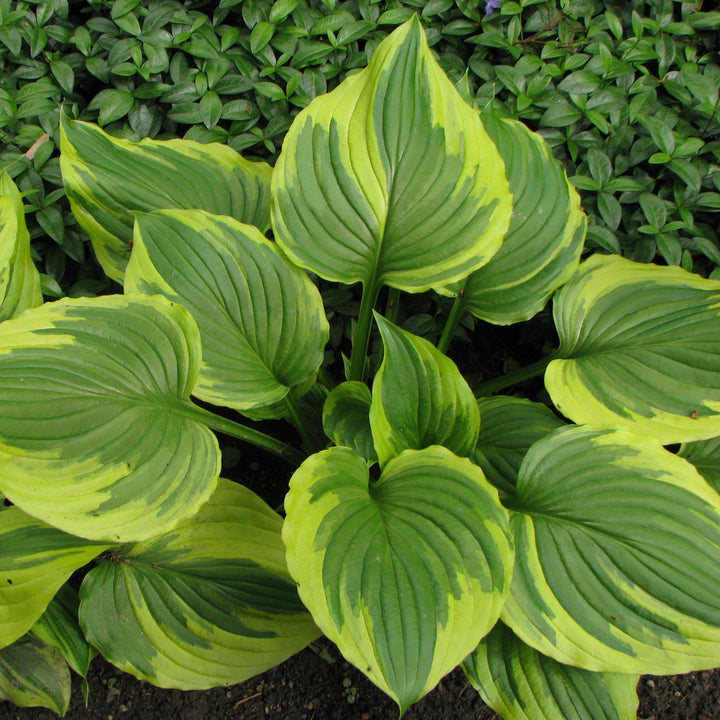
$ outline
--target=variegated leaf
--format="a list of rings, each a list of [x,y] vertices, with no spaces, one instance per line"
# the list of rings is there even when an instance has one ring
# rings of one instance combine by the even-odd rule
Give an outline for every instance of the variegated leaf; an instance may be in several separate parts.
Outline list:
[[[554,301],[554,319],[560,338],[558,358],[549,363],[545,376],[545,384],[556,407],[577,424],[619,425],[654,438],[665,444],[705,439],[720,435],[720,282],[702,278],[677,267],[662,267],[638,263],[616,256],[595,256],[584,262],[571,281],[559,291]]]
[[[70,675],[67,664],[58,649],[44,643],[38,639],[28,635],[8,646],[0,649],[0,699],[6,699],[21,707],[46,707],[60,715],[64,715],[69,706],[71,691]]]
[[[689,463],[656,443],[625,431],[573,426],[559,429],[537,442],[525,457],[519,473],[511,523],[516,545],[516,561],[510,595],[503,609],[502,618],[524,642],[560,662],[596,671],[671,674],[717,667],[720,657],[720,498]]]
[[[463,663],[463,668],[469,680],[482,696],[484,702],[506,720],[636,720],[638,701],[636,687],[639,679],[637,675],[593,672],[563,664],[543,655],[524,643],[504,623],[499,623]]]
[[[382,284],[415,292],[459,279],[489,260],[499,246],[508,226],[512,207],[502,160],[476,113],[463,100],[432,55],[417,16],[395,30],[377,48],[367,68],[344,80],[334,91],[312,101],[298,116],[287,134],[272,180],[272,221],[276,239],[295,263],[325,278],[349,284],[359,282],[374,292]]]
[[[480,419],[477,403],[472,391],[454,363],[427,341],[399,328],[378,315],[376,319],[381,333],[385,350],[381,367],[376,376],[373,386],[370,420],[375,447],[382,466],[405,449],[420,449],[433,445],[441,445],[462,456],[471,456],[478,437]]]
[[[480,414],[480,432],[472,457],[473,461],[481,467],[487,478],[503,495],[510,496],[514,494],[518,471],[522,461],[532,444],[549,433],[566,424],[544,405],[521,398],[505,396],[494,396],[486,398],[479,398],[477,402]]]
[[[18,189],[6,173],[2,172],[0,176],[0,322],[19,314],[24,310],[41,304],[43,299],[40,288],[40,276],[31,258],[30,249],[30,237],[26,226],[22,198]]]
[[[283,661],[320,635],[297,595],[296,587],[287,573],[281,536],[282,519],[255,494],[240,485],[221,479],[215,494],[192,519],[182,522],[173,530],[146,542],[118,547],[87,575],[81,588],[80,622],[90,643],[119,668],[161,687],[199,689],[240,682]]]
[[[71,575],[106,549],[107,545],[90,542],[62,532],[28,515],[15,506],[2,511],[0,523],[0,648],[9,645],[29,631],[46,609],[58,591]]]
[[[699,472],[705,479],[716,491],[720,492],[720,436],[703,441],[683,444],[678,451],[678,455],[683,457],[696,467]]]
[[[587,222],[578,194],[568,180],[562,165],[554,159],[544,139],[517,121],[502,119],[487,109],[480,116],[489,137],[496,145],[505,164],[513,200],[513,212],[509,229],[500,248],[490,261],[474,272],[461,284],[463,308],[477,317],[492,323],[506,325],[530,319],[542,309],[553,292],[570,278],[579,263]],[[439,291],[448,295],[454,288]]]
[[[125,292],[159,293],[184,305],[198,322],[202,346],[202,361],[193,394],[202,400],[240,410],[263,408],[283,401],[291,389],[311,384],[323,360],[329,329],[319,292],[304,272],[291,265],[274,244],[265,239],[257,228],[223,217],[196,210],[169,210],[139,215],[136,222],[133,253],[125,275]]]
[[[108,296],[102,298],[63,300],[24,312],[21,317],[0,324],[0,489],[10,500],[30,514],[62,530],[91,539],[118,542],[140,539],[165,531],[183,519],[192,516],[213,492],[219,472],[220,455],[216,437],[197,416],[200,411],[188,400],[200,363],[200,343],[196,325],[186,309],[159,296]]]
[[[75,217],[90,236],[97,258],[108,276],[121,283],[131,250],[134,213],[170,208],[195,208],[230,216],[240,221],[257,226],[264,232],[269,226],[269,187],[272,170],[268,164],[247,161],[230,148],[216,143],[204,144],[182,139],[160,140],[144,139],[137,143],[110,136],[97,126],[63,117],[61,124],[61,167],[65,188]]]
[[[331,448],[310,457],[293,475],[285,504],[287,515],[283,530],[290,572],[298,583],[300,596],[323,632],[337,644],[344,656],[398,702],[401,712],[428,692],[476,646],[498,617],[510,580],[513,551],[507,525],[508,519],[495,491],[476,466],[439,445],[419,451],[408,450],[388,462],[378,480],[371,482],[366,461],[348,448]]]

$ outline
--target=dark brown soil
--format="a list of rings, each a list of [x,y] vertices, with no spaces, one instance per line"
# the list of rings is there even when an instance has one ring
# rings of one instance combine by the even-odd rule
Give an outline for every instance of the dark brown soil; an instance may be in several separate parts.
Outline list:
[[[159,689],[120,672],[100,659],[95,660],[91,669],[89,706],[84,707],[79,683],[75,677],[73,699],[66,720],[291,720],[396,720],[398,713],[395,704],[354,668],[345,662],[334,647],[326,642],[319,642],[318,651],[306,649],[281,665],[242,684],[205,691],[180,691]],[[642,720],[720,720],[720,670],[664,678],[644,677],[639,684],[640,705],[637,717]],[[405,720],[498,720],[498,716],[486,707],[460,671],[456,670],[444,679],[435,690],[406,712]],[[19,709],[7,702],[0,702],[0,720],[57,720],[55,713],[40,709]]]

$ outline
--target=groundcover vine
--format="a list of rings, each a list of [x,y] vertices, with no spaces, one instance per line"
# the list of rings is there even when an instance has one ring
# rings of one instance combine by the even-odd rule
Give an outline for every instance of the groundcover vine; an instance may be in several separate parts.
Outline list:
[[[507,719],[633,718],[638,673],[680,673],[720,665],[720,503],[710,471],[720,428],[720,283],[680,270],[598,255],[579,261],[587,222],[576,193],[541,138],[521,125],[469,106],[433,59],[419,21],[413,18],[381,42],[367,67],[309,104],[292,123],[276,166],[246,161],[227,147],[182,140],[128,142],[66,116],[63,121],[61,163],[66,192],[106,274],[124,286],[124,294],[42,303],[19,193],[6,176],[0,188],[0,489],[6,500],[0,519],[0,692],[20,704],[44,704],[63,713],[68,701],[67,663],[83,675],[95,650],[123,670],[160,686],[189,689],[236,683],[273,666],[324,634],[404,711],[460,663],[487,703]],[[525,374],[542,373],[555,409],[518,397],[488,396],[518,376],[472,388],[444,351],[465,312],[498,325],[520,322],[538,313],[551,298],[560,347]],[[294,467],[282,515],[240,484],[220,478],[221,452],[213,430],[258,445]],[[375,311],[383,288],[395,294],[433,291],[455,299],[437,347]],[[331,377],[325,355],[331,329],[315,279],[363,287],[345,378]],[[300,448],[207,408],[210,404],[256,420],[285,418],[300,433]],[[378,332],[384,349],[378,368],[367,360],[370,336]],[[67,580],[85,567],[78,594]]]

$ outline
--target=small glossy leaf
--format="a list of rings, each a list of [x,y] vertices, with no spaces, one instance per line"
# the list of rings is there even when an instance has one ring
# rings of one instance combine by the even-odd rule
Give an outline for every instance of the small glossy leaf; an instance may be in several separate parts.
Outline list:
[[[707,440],[683,444],[677,453],[693,464],[705,479],[716,491],[720,493],[720,437],[716,437]]]
[[[108,546],[90,542],[62,532],[31,517],[15,506],[2,510],[2,519],[0,529],[0,647],[6,646],[20,638],[36,623],[60,588],[73,573],[105,550]]]
[[[43,614],[31,629],[31,634],[46,643],[58,648],[69,665],[82,677],[86,677],[90,663],[96,654],[95,650],[88,644],[78,622],[79,598],[77,592],[66,582],[59,590],[48,606]]]
[[[134,213],[169,208],[196,208],[233,217],[239,221],[258,226],[263,231],[269,227],[269,186],[272,169],[265,163],[248,162],[229,147],[213,143],[206,144],[176,139],[164,141],[145,139],[137,143],[111,137],[95,126],[63,117],[61,128],[61,167],[66,191],[76,218],[90,236],[97,256],[106,273],[113,279],[121,282],[130,253]]]
[[[525,455],[533,443],[565,424],[548,408],[544,405],[521,398],[501,396],[477,399],[480,415],[480,431],[472,458],[475,463],[481,467],[486,477],[502,494],[510,496],[514,494],[518,471]]]
[[[265,239],[256,227],[242,224],[232,219],[195,210],[169,210],[137,215],[133,252],[125,277],[126,292],[158,293],[184,305],[198,322],[202,347],[202,362],[193,394],[200,399],[241,410],[263,407],[282,401],[291,389],[311,382],[322,362],[329,331],[319,292],[304,272],[291,265],[274,244]]]
[[[368,67],[342,82],[333,92],[313,100],[296,118],[286,137],[272,180],[272,219],[276,239],[295,263],[331,280],[377,287],[382,283],[413,292],[457,280],[489,260],[507,230],[511,208],[502,160],[477,115],[464,101],[434,59],[419,21],[416,17],[393,32],[378,46]]]
[[[21,313],[25,309],[42,304],[42,295],[40,289],[40,276],[31,258],[29,233],[25,222],[23,201],[19,191],[7,174],[4,172],[0,174],[0,322]]]
[[[318,631],[297,595],[295,586],[287,572],[281,535],[282,519],[255,494],[240,485],[221,479],[215,494],[194,517],[150,541],[120,547],[88,574],[81,588],[80,622],[89,640],[109,661],[128,673],[162,687],[200,689],[240,682],[277,664],[298,651],[318,636]]]
[[[371,394],[367,386],[363,382],[349,381],[338,385],[328,396],[323,407],[323,427],[326,434],[336,445],[350,448],[370,462],[376,462],[378,458],[373,442],[369,416],[371,404]]]
[[[379,480],[371,482],[366,461],[348,448],[332,448],[310,457],[293,475],[285,505],[287,514],[283,532],[290,572],[299,585],[299,593],[321,630],[338,645],[344,656],[400,704],[401,712],[432,689],[438,681],[467,655],[496,621],[510,580],[512,547],[507,530],[507,515],[478,467],[438,446],[419,451],[409,450],[388,462]]]
[[[624,426],[657,439],[664,444],[704,439],[720,434],[720,282],[705,279],[676,267],[662,267],[637,263],[618,257],[594,256],[582,264],[575,276],[557,295],[554,301],[554,319],[560,338],[559,359],[550,362],[545,375],[545,384],[557,408],[574,422]]]
[[[510,594],[501,617],[523,641],[560,662],[596,671],[671,674],[716,667],[720,650],[720,498],[688,462],[666,450],[657,443],[625,431],[572,426],[558,430],[537,442],[525,457],[519,473],[511,523],[516,545],[516,562]]]
[[[580,197],[569,182],[562,166],[553,158],[547,145],[541,136],[515,121],[503,119],[486,110],[480,116],[490,138],[496,144],[505,164],[513,200],[513,213],[509,229],[501,247],[488,263],[471,274],[462,285],[462,305],[475,316],[496,324],[510,324],[527,320],[540,311],[556,288],[568,280],[577,267],[585,236],[587,219],[580,206]]]
[[[406,449],[420,449],[433,445],[441,445],[461,456],[470,456],[474,449],[479,431],[480,419],[476,400],[469,386],[454,363],[427,341],[399,328],[380,316],[376,315],[384,346],[383,361],[374,381],[370,414],[370,422],[374,443],[381,466]]]
[[[212,494],[221,465],[217,439],[204,423],[195,419],[198,412],[189,399],[200,361],[200,343],[197,327],[186,309],[161,297],[109,296],[101,298],[62,300],[36,308],[0,325],[0,489],[11,501],[29,513],[58,528],[86,538],[116,542],[140,539],[162,532],[194,513]]]
[[[31,636],[26,636],[11,645],[0,649],[0,699],[6,699],[21,707],[46,707],[60,715],[64,715],[69,706],[71,691],[70,675],[67,664],[59,650]]]
[[[565,665],[543,655],[524,643],[504,623],[499,623],[463,663],[463,669],[472,684],[482,696],[484,702],[506,720],[636,720],[638,701],[636,686],[639,679],[637,675],[593,672]]]

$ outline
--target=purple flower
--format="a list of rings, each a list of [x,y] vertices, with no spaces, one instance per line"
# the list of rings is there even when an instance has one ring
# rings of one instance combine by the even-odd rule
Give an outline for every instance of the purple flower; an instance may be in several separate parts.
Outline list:
[[[491,14],[494,10],[498,9],[500,4],[500,0],[486,0],[485,5],[485,14]]]

